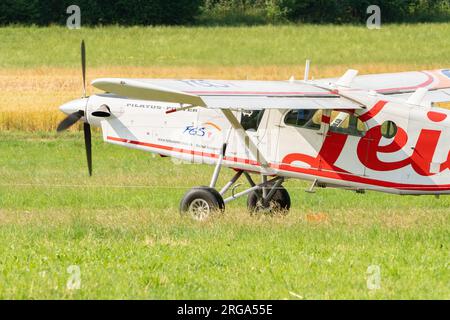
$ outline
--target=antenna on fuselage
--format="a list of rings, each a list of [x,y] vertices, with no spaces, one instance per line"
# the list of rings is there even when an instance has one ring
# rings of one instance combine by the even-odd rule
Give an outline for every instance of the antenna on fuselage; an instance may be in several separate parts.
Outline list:
[[[305,69],[304,80],[305,82],[309,80],[310,65],[311,61],[308,59],[307,58],[305,65]]]
[[[425,87],[421,87],[423,88],[418,88],[409,98],[407,101],[408,104],[417,105],[422,105],[422,103],[425,97],[429,91],[429,89]]]
[[[350,69],[335,83],[335,84],[340,87],[350,87],[353,81],[359,73],[358,70]]]

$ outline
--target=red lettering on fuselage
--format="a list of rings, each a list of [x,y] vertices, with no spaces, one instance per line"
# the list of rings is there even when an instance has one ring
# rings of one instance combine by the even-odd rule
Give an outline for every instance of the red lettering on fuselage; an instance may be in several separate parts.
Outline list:
[[[359,117],[362,122],[366,122],[371,119],[375,117],[376,115],[380,113],[387,104],[389,102],[382,100],[381,100],[375,104],[369,111],[363,114]]]
[[[401,160],[393,162],[385,162],[379,159],[379,153],[385,154],[398,152],[406,146],[408,139],[407,133],[402,128],[398,128],[398,132],[396,136],[390,144],[385,146],[379,145],[382,139],[381,126],[377,126],[369,130],[364,138],[360,140],[357,150],[358,158],[367,168],[378,171],[393,171],[411,165],[416,172],[423,176],[429,176],[433,175],[430,171],[430,167],[441,135],[441,131],[423,129],[420,134],[412,155]]]
[[[337,133],[329,132],[326,137],[324,141],[323,145],[316,158],[308,155],[297,153],[287,155],[283,160],[283,164],[291,164],[296,161],[302,162],[307,164],[314,168],[320,168],[326,170],[330,170],[342,172],[348,172],[334,165],[341,154],[343,148],[349,136]]]
[[[405,159],[397,162],[385,162],[380,160],[377,153],[394,153],[399,151],[404,148],[407,142],[407,134],[403,129],[399,128],[396,136],[390,144],[385,146],[380,146],[380,142],[382,139],[381,126],[377,126],[369,130],[364,137],[360,141],[357,148],[357,155],[360,160],[367,168],[378,171],[391,171],[399,169],[409,164],[409,160]]]
[[[440,170],[441,172],[447,169],[449,169],[450,171],[450,151],[448,157],[447,162],[442,164]]]
[[[431,166],[442,132],[437,130],[426,129],[422,129],[411,156],[404,155],[403,159],[400,151],[403,150],[409,154],[409,150],[405,149],[409,139],[406,131],[399,127],[395,138],[387,145],[380,145],[383,138],[381,130],[381,126],[376,126],[367,131],[366,135],[359,140],[356,151],[358,159],[366,167],[373,170],[383,172],[398,170],[410,165],[419,175],[426,176],[431,176],[435,174],[430,172]],[[315,168],[340,172],[348,172],[335,165],[343,150],[347,140],[348,136],[343,134],[328,132],[321,149],[316,157],[306,155],[297,153],[286,156],[283,160],[283,164],[289,164],[298,161],[309,164],[313,168]],[[358,117],[362,122],[366,122],[377,116],[385,107],[389,101],[380,100],[372,106],[370,110]],[[431,111],[427,113],[428,119],[433,122],[443,122],[448,116],[444,113]],[[387,162],[380,159],[380,154],[392,154],[399,153],[398,157],[402,158],[397,161]],[[450,168],[450,151],[449,153],[448,160],[440,166],[440,172]],[[322,122],[326,123],[330,122],[328,117],[323,117]]]
[[[387,154],[399,152],[406,147],[408,140],[408,136],[405,130],[399,127],[397,134],[390,144],[386,145],[380,145],[383,138],[381,131],[381,126],[376,126],[367,131],[365,137],[361,138],[357,146],[357,156],[361,163],[366,167],[373,170],[382,172],[398,170],[409,165],[419,174],[423,176],[431,176],[435,174],[430,172],[430,166],[433,160],[442,131],[423,129],[420,134],[411,156],[405,156],[405,158],[397,161],[387,162],[380,160],[379,154]],[[321,149],[316,157],[298,153],[287,155],[283,160],[283,164],[291,164],[296,161],[302,162],[310,165],[311,167],[326,170],[331,170],[339,172],[349,172],[335,165],[341,154],[347,140],[348,136],[343,134],[328,132]],[[450,168],[450,152],[449,157],[446,163],[443,163],[440,168],[441,172]]]

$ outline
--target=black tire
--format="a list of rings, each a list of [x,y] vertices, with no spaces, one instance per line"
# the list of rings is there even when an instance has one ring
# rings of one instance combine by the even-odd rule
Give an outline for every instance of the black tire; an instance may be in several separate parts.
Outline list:
[[[286,214],[289,212],[291,205],[291,200],[288,191],[284,187],[280,186],[274,194],[271,200],[266,203],[265,204],[262,198],[262,190],[252,191],[248,196],[247,203],[247,207],[251,214],[256,214],[263,213],[268,214],[272,214],[279,213]]]
[[[211,214],[218,213],[223,213],[225,209],[225,205],[224,201],[222,197],[218,191],[212,188],[206,187],[194,187],[187,192],[182,199],[180,205],[180,213],[183,215],[191,215],[193,219],[201,221],[207,219]]]

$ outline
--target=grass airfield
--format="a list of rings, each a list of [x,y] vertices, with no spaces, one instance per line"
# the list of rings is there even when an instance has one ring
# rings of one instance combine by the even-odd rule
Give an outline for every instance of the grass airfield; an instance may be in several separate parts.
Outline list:
[[[333,189],[319,190],[313,195],[303,192],[309,185],[298,181],[287,181],[286,186],[292,197],[293,209],[287,217],[250,217],[245,208],[245,198],[230,204],[225,215],[200,223],[178,215],[179,200],[190,187],[208,183],[213,167],[180,164],[144,153],[103,143],[98,132],[93,137],[94,177],[88,178],[82,134],[75,128],[63,136],[52,133],[63,116],[56,110],[60,104],[80,96],[79,40],[83,38],[87,40],[89,81],[100,76],[254,79],[287,79],[293,74],[302,77],[304,59],[313,58],[313,74],[317,77],[339,76],[349,67],[360,69],[362,73],[416,70],[450,67],[448,24],[427,25],[387,26],[379,32],[356,27],[321,26],[236,28],[100,28],[71,31],[56,27],[39,29],[22,27],[0,28],[0,35],[5,45],[0,47],[0,86],[3,90],[0,109],[0,299],[122,299],[450,299],[449,241],[450,237],[450,198],[395,196],[369,192],[364,195]],[[381,268],[381,288],[374,290],[367,289],[368,267],[374,265]],[[80,268],[80,289],[67,289],[71,276],[67,269],[74,265]],[[233,174],[224,171],[221,182]],[[418,51],[417,43],[425,44]]]
[[[81,133],[74,133],[58,137],[54,134],[1,133],[0,184],[0,298],[17,298],[48,299],[52,298],[159,299],[297,299],[450,299],[449,247],[450,197],[401,197],[375,193],[359,194],[331,189],[319,190],[313,195],[303,192],[308,186],[303,182],[289,181],[286,185],[293,200],[293,209],[287,217],[252,217],[245,211],[245,198],[229,205],[225,214],[201,223],[178,215],[178,204],[184,192],[192,186],[207,183],[213,168],[197,165],[175,164],[169,159],[102,143],[100,135],[94,136],[94,176],[88,179]],[[381,266],[381,289],[367,290],[367,268],[372,265]],[[71,265],[78,265],[82,274],[80,290],[68,290],[66,285],[71,276],[66,270]],[[224,171],[223,179],[231,177],[232,172]]]

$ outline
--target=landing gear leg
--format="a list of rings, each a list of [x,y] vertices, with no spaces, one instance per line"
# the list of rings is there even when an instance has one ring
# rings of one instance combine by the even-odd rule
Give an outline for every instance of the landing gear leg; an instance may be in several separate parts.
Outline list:
[[[224,144],[210,183],[209,187],[201,186],[203,187],[194,187],[185,194],[180,204],[180,213],[183,215],[189,215],[194,219],[200,221],[204,220],[214,213],[220,212],[224,212],[225,208],[225,204],[222,196],[215,188],[219,176],[226,150],[227,145]]]
[[[264,191],[257,190],[253,191],[248,195],[247,202],[247,206],[250,213],[255,214],[272,214],[279,213],[286,214],[289,212],[291,205],[291,200],[288,191],[281,185],[283,181],[281,179],[274,184],[268,187],[265,187],[268,192],[265,197]]]
[[[285,179],[281,177],[276,177],[271,180],[267,180],[267,177],[264,177],[262,183],[257,185],[247,172],[238,172],[234,178],[227,185],[228,189],[221,190],[222,195],[233,185],[243,173],[251,187],[246,190],[236,194],[232,191],[232,196],[224,200],[225,204],[243,196],[248,196],[247,201],[247,208],[252,214],[259,213],[264,213],[268,214],[281,213],[287,214],[291,206],[291,202],[289,194],[285,188],[281,185],[284,183]]]
[[[279,212],[287,214],[291,206],[291,202],[289,194],[282,185],[286,179],[282,177],[276,177],[268,181],[268,175],[262,175],[262,181],[259,185],[255,183],[249,173],[241,170],[236,172],[232,179],[218,192],[216,186],[225,154],[226,144],[224,144],[210,183],[210,187],[195,187],[188,191],[183,198],[180,205],[180,211],[182,215],[189,215],[196,220],[204,220],[210,216],[213,212],[224,212],[225,208],[225,204],[244,196],[248,196],[247,203],[248,210],[252,213],[262,213],[271,214]],[[243,174],[251,186],[246,190],[235,194],[235,190],[240,184],[236,185],[236,182],[240,179]],[[223,196],[231,189],[232,195],[224,200]]]

